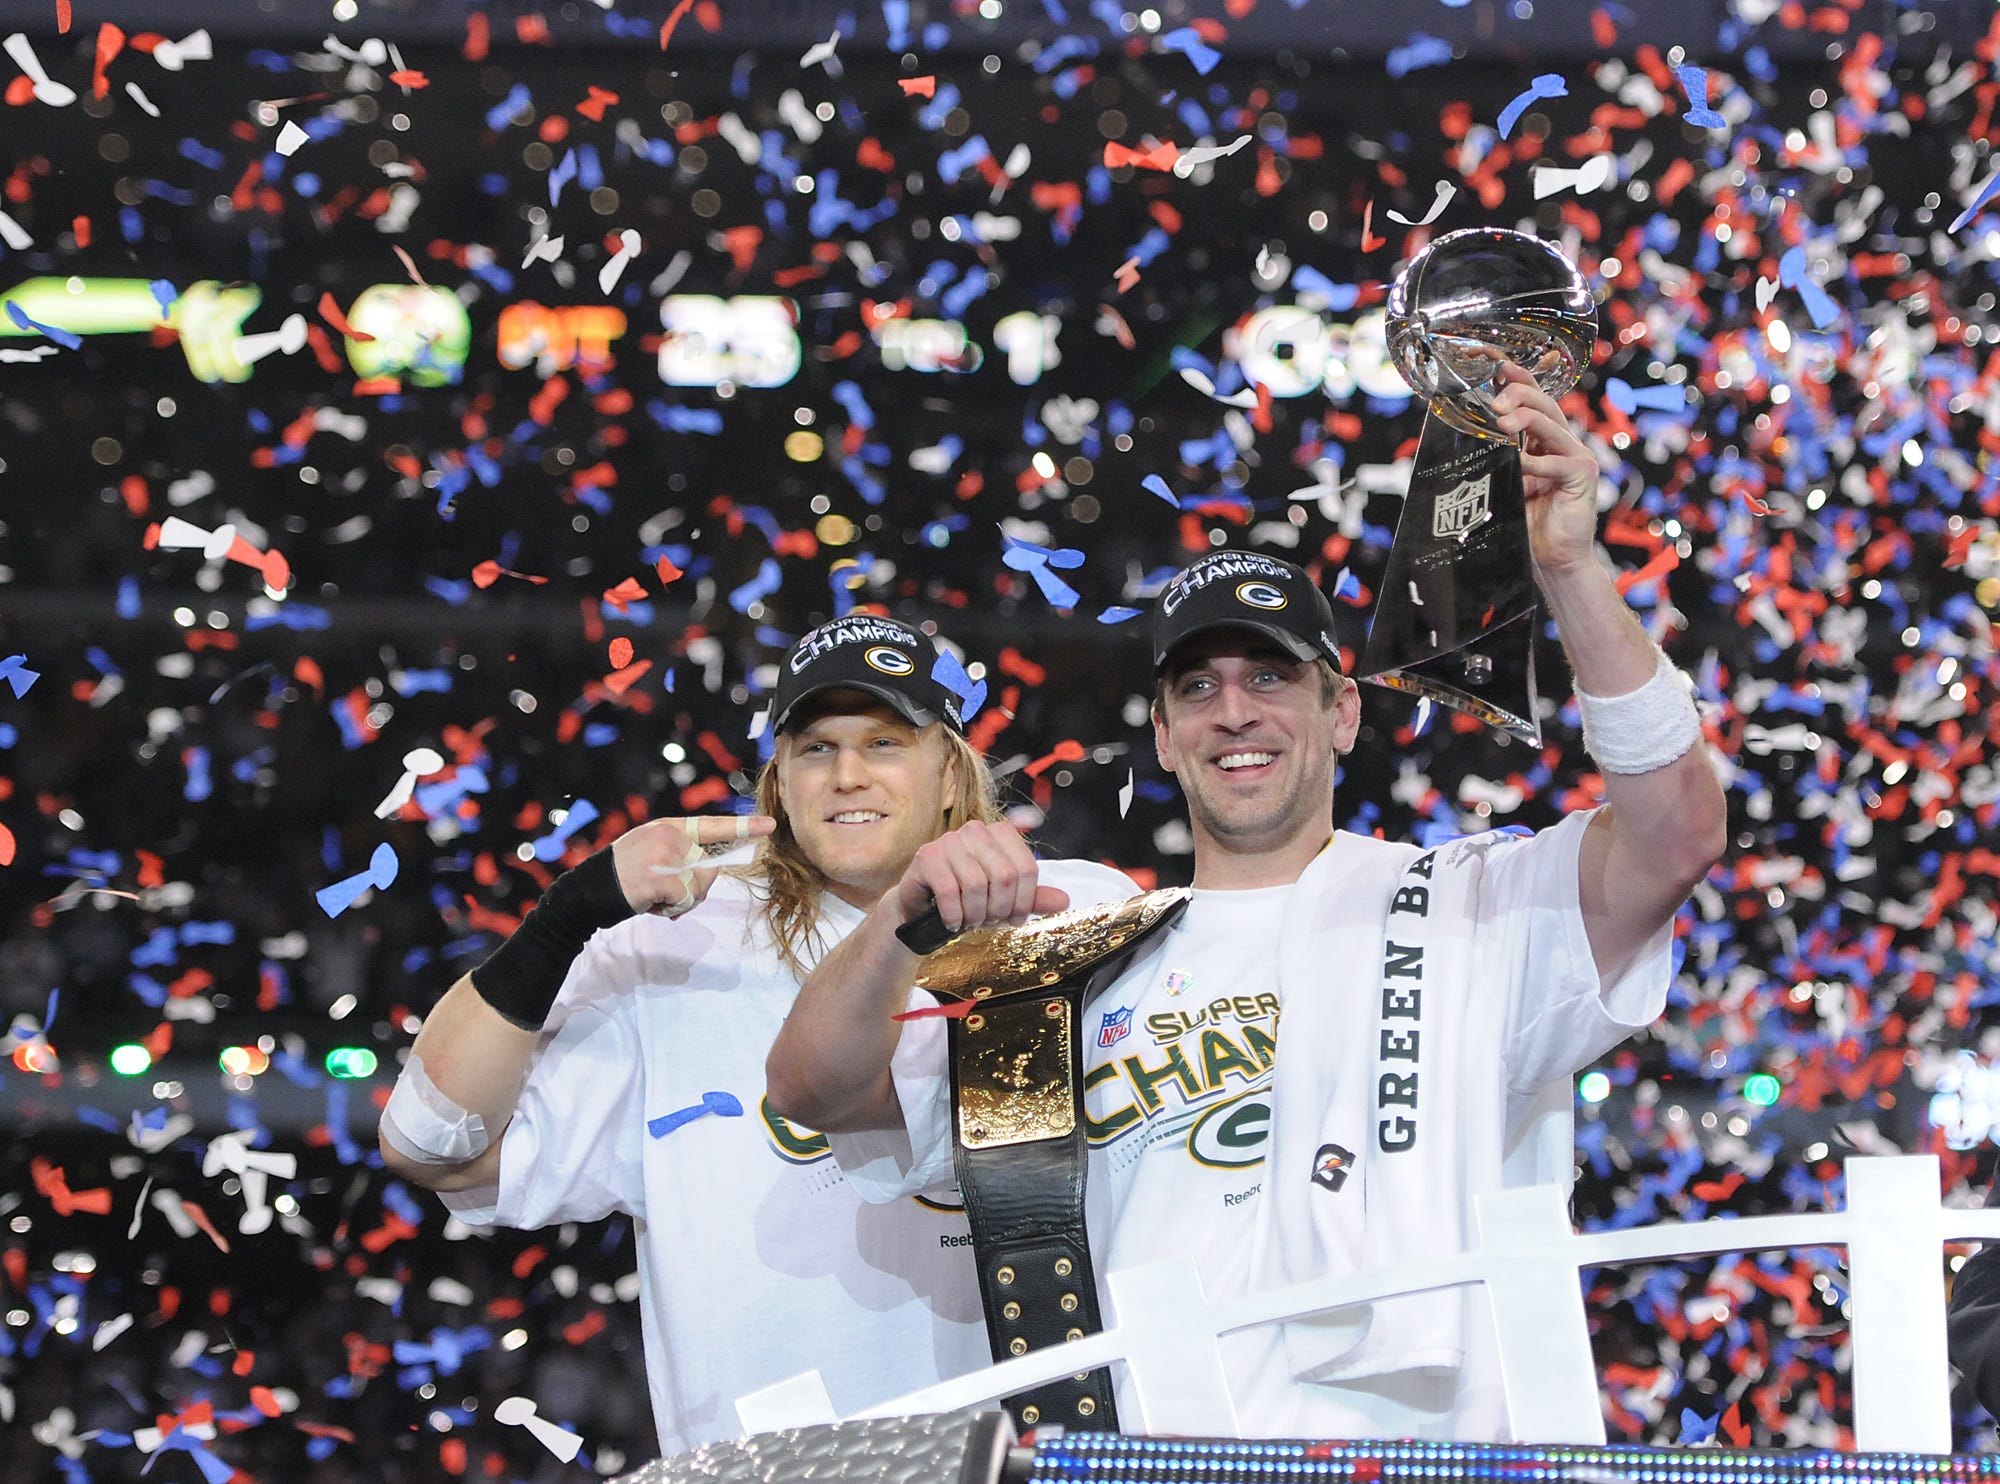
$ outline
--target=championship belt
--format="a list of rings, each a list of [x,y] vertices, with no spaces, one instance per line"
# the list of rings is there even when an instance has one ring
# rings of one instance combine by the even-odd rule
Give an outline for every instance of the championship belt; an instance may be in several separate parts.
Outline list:
[[[1185,888],[1152,892],[1117,903],[1051,915],[1022,926],[976,930],[952,940],[926,957],[916,984],[943,999],[972,1002],[974,1008],[948,1022],[955,1168],[967,1211],[992,1355],[999,1361],[1096,1333],[1102,1328],[1084,1216],[1087,1152],[1081,1025],[1085,1006],[1127,966],[1147,939],[1175,920],[1192,896]],[[1115,1431],[1117,1424],[1109,1369],[1100,1368],[1008,1398],[1005,1405],[1023,1429],[1042,1423]]]

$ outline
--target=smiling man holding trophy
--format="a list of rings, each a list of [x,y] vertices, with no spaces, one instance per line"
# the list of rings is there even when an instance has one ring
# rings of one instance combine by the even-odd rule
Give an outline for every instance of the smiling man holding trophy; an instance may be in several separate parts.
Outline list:
[[[1585,737],[1608,800],[1528,839],[1497,830],[1426,849],[1334,830],[1335,771],[1360,734],[1359,691],[1342,668],[1327,601],[1298,567],[1255,552],[1212,552],[1169,582],[1154,609],[1155,749],[1186,795],[1195,847],[1194,889],[1015,927],[967,910],[968,882],[927,882],[920,861],[808,979],[768,1062],[773,1107],[846,1137],[834,1147],[865,1197],[884,1200],[959,1176],[966,1189],[997,1355],[1082,1335],[1085,1322],[1036,1323],[1043,1300],[1087,1318],[1089,1266],[1059,1257],[1051,1273],[981,1236],[979,1207],[1052,1213],[1065,1243],[1083,1220],[1098,1276],[1178,1253],[1194,1257],[1210,1301],[1419,1256],[1444,1261],[1471,1243],[1474,1198],[1492,1189],[1570,1179],[1571,1076],[1659,1014],[1669,981],[1672,916],[1724,849],[1725,809],[1686,682],[1641,629],[1596,550],[1598,464],[1551,397],[1587,364],[1594,333],[1588,288],[1558,253],[1524,234],[1481,229],[1440,238],[1398,278],[1393,345],[1431,410],[1369,651],[1373,679],[1466,709],[1517,736],[1536,735],[1530,648],[1537,594],[1553,617],[1574,671]],[[1489,1305],[1469,1287],[1224,1336],[1222,1358],[1244,1436],[1500,1439],[1508,1434]],[[1019,1421],[1164,1432],[1181,1429],[1113,1367],[1114,1414],[1101,1387],[1015,1405]],[[935,1015],[881,1030],[930,992],[973,1002],[949,1036]],[[905,941],[933,913],[958,940],[927,958]],[[1017,996],[1022,1047],[988,1045]],[[1054,1228],[1004,1234],[1026,1254]]]

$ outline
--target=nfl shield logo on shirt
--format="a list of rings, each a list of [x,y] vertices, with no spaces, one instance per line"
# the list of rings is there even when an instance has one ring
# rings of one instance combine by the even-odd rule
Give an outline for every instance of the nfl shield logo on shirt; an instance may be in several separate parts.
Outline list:
[[[1486,474],[1477,479],[1463,482],[1438,498],[1434,507],[1433,534],[1437,539],[1462,538],[1485,521],[1490,513],[1491,474]]]
[[[1101,1020],[1097,1044],[1099,1048],[1107,1048],[1114,1045],[1129,1034],[1133,1007],[1125,1007],[1115,1010],[1106,1011]]]

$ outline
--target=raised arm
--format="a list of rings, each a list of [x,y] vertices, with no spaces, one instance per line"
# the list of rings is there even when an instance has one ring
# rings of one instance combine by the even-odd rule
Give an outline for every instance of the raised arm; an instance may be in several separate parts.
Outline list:
[[[1559,409],[1524,370],[1508,366],[1509,385],[1494,397],[1502,426],[1525,437],[1522,464],[1536,577],[1571,664],[1585,718],[1586,740],[1598,757],[1609,806],[1585,835],[1579,863],[1581,904],[1596,965],[1605,980],[1615,977],[1681,905],[1727,847],[1725,794],[1706,755],[1684,683],[1643,629],[1596,554],[1598,464]]]
[[[921,958],[896,939],[895,930],[935,905],[952,931],[1026,920],[1031,915],[1062,910],[1069,902],[1064,891],[1038,884],[1038,863],[1014,826],[972,822],[919,848],[897,885],[881,898],[859,926],[810,972],[767,1058],[767,1095],[772,1109],[785,1118],[830,1133],[901,1127],[903,1120],[889,1068],[903,1029],[894,1017],[906,1009]]]
[[[768,835],[775,826],[767,817],[714,817],[654,821],[638,827],[556,879],[513,935],[476,969],[453,984],[427,1017],[384,1112],[379,1137],[385,1164],[397,1176],[439,1192],[475,1189],[497,1184],[501,1133],[511,1119],[538,1045],[540,1032],[573,962],[593,933],[643,910],[678,916],[702,901],[719,872],[712,868],[690,869],[705,845]]]

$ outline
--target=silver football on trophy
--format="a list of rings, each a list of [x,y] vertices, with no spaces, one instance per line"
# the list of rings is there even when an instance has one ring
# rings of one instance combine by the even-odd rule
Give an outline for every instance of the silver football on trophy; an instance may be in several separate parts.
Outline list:
[[[1494,422],[1490,398],[1500,387],[1500,363],[1510,360],[1531,372],[1552,397],[1568,392],[1589,364],[1597,333],[1595,301],[1580,270],[1552,245],[1519,231],[1483,227],[1460,230],[1437,238],[1401,268],[1387,298],[1387,344],[1399,372],[1437,416],[1460,431],[1482,437],[1507,439]]]

